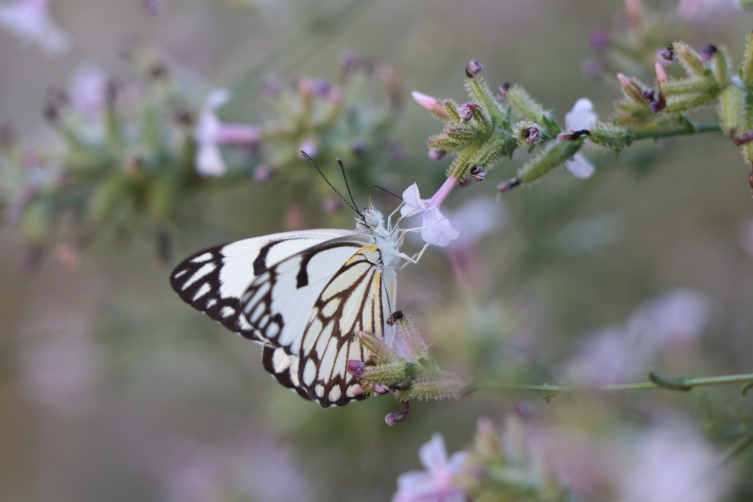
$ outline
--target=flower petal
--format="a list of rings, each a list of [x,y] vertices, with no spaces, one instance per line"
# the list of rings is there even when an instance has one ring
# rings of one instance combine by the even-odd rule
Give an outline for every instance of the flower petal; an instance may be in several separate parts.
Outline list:
[[[434,474],[446,472],[447,458],[447,453],[443,437],[440,433],[435,433],[430,441],[421,446],[419,450],[419,457],[422,463],[429,473]]]
[[[580,179],[586,179],[591,177],[595,172],[595,166],[584,156],[579,152],[574,154],[573,158],[565,162],[566,169],[572,173],[576,177]]]
[[[457,231],[453,229],[447,219],[438,208],[431,208],[424,211],[422,225],[423,229],[421,234],[424,241],[433,245],[443,247],[448,245],[451,240],[455,239],[460,235]]]
[[[196,172],[202,176],[223,176],[226,172],[226,167],[220,151],[216,144],[210,143],[205,143],[200,145],[196,157]]]
[[[440,110],[439,104],[439,100],[433,96],[427,95],[417,91],[412,91],[411,95],[416,102],[423,107],[428,110]]]
[[[426,208],[426,201],[420,199],[420,194],[417,185],[414,183],[403,192],[402,197],[405,204],[401,208],[401,216],[411,216]]]
[[[592,102],[587,98],[580,98],[575,103],[571,111],[566,114],[565,117],[566,128],[571,131],[575,131],[589,129],[598,121],[598,117],[594,111]]]

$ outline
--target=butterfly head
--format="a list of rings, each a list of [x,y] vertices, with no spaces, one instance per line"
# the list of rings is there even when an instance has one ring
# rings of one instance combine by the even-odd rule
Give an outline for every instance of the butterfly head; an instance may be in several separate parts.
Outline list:
[[[362,212],[356,219],[357,225],[357,230],[361,231],[374,232],[380,228],[384,228],[384,219],[381,213],[372,206],[370,206]]]

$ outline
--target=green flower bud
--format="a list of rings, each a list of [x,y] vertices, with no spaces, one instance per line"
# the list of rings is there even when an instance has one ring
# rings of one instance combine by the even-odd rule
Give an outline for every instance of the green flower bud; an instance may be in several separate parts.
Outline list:
[[[751,32],[748,37],[744,56],[743,63],[740,69],[740,73],[743,83],[748,84],[753,83],[753,32]],[[753,6],[753,0],[748,0]]]
[[[668,114],[679,113],[701,106],[710,104],[712,102],[716,99],[716,95],[708,93],[693,93],[674,97],[668,100],[664,112]]]
[[[721,45],[714,54],[713,59],[713,70],[716,81],[720,86],[726,85],[730,79],[730,71],[731,63],[726,48]]]
[[[553,141],[549,142],[541,153],[534,158],[530,160],[519,169],[517,176],[521,183],[529,183],[543,176],[561,165],[570,157],[579,150],[583,142],[582,138],[572,142],[562,142],[558,144]]]
[[[741,113],[743,98],[743,91],[735,85],[730,85],[722,91],[717,108],[721,126],[725,134],[729,135],[740,131]]]
[[[411,399],[427,400],[432,399],[445,399],[449,398],[460,399],[464,389],[468,386],[468,382],[453,375],[423,374],[416,378],[411,387],[409,397]]]
[[[701,92],[712,92],[716,87],[716,82],[713,78],[706,76],[708,77],[696,78],[691,78],[666,82],[662,84],[661,88],[666,97],[682,94]]]
[[[686,44],[682,42],[675,42],[672,46],[688,76],[697,76],[702,77],[706,75],[706,70],[702,59],[700,55]]]
[[[533,100],[523,88],[518,85],[514,85],[506,91],[506,96],[515,110],[526,119],[532,122],[543,124],[545,123],[544,116],[545,113],[540,104]]]

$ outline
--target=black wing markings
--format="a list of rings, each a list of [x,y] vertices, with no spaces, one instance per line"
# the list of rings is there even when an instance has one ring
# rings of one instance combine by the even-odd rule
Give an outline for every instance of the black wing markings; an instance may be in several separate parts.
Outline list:
[[[359,385],[360,380],[346,372],[347,359],[367,361],[370,356],[360,342],[356,331],[362,330],[383,335],[384,319],[382,309],[375,313],[377,301],[381,306],[381,298],[383,289],[381,253],[376,246],[367,246],[354,255],[331,279],[318,298],[312,311],[312,317],[301,340],[300,359],[298,369],[298,380],[307,393],[310,399],[319,403],[322,407],[343,406],[354,400],[362,400],[366,398],[363,394],[349,394],[349,390]],[[359,303],[357,313],[350,326],[345,326],[344,333],[342,324],[335,320],[343,318],[343,311],[349,299],[366,281],[363,296]],[[366,270],[346,287],[325,298],[324,296],[339,277],[354,268],[363,266],[367,264]],[[323,375],[321,366],[325,355],[331,350],[330,343],[334,343],[335,355],[331,356],[332,364],[328,374]],[[307,353],[303,345],[307,343],[306,334],[311,328],[319,330]],[[370,314],[371,322],[369,326],[364,326],[364,314],[371,299]],[[338,301],[335,311],[329,315],[325,314],[328,303]],[[312,378],[308,378],[307,368],[310,362],[317,369]],[[371,285],[379,273],[379,283],[376,296]],[[327,337],[320,354],[319,346],[325,333]],[[377,259],[369,260],[365,253],[375,253]],[[351,352],[352,344],[357,344],[356,353]]]

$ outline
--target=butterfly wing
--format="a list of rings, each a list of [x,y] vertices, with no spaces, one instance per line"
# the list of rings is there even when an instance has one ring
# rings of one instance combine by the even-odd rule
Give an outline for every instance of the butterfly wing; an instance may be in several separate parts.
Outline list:
[[[173,288],[185,302],[217,321],[230,330],[254,341],[262,342],[255,329],[241,314],[240,299],[250,284],[270,266],[302,251],[332,239],[354,235],[354,231],[335,229],[320,229],[314,230],[279,233],[237,241],[213,247],[194,254],[178,265],[171,274],[170,280]]]
[[[371,353],[361,344],[357,331],[365,331],[385,339],[385,321],[394,308],[394,299],[396,280],[395,271],[384,268],[381,252],[377,246],[370,245],[362,248],[349,259],[332,278],[316,300],[301,341],[298,365],[298,380],[310,399],[317,401],[324,407],[340,406],[365,398],[356,392],[360,385],[359,380],[347,372],[348,360],[368,361]]]

